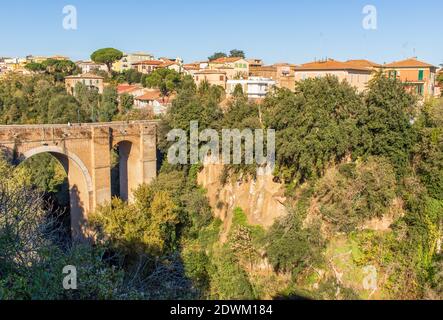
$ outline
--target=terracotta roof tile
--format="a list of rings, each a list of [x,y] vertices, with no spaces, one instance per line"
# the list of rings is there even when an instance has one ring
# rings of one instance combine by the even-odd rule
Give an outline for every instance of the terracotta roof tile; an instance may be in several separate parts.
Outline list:
[[[200,70],[200,66],[196,64],[186,64],[182,67],[186,70]]]
[[[364,71],[369,72],[368,68],[354,65],[355,64],[350,63],[337,61],[332,59],[329,59],[325,61],[317,61],[303,64],[294,68],[297,72],[297,70],[303,71],[301,70],[351,70]]]
[[[144,60],[146,61],[136,62],[138,63],[133,63],[133,65],[160,65],[164,63],[164,61],[156,60]]]
[[[135,98],[136,100],[149,101],[157,100],[157,99],[161,98],[161,94],[159,90],[155,91],[151,91],[147,92],[143,95]]]
[[[422,67],[426,68],[427,67],[436,67],[432,65],[418,60],[414,58],[410,58],[412,59],[408,59],[400,61],[387,64],[384,65],[384,67],[391,68],[407,68]]]
[[[142,88],[138,85],[121,84],[117,86],[117,91],[119,95],[125,93],[129,93],[137,90],[141,90]]]
[[[244,59],[240,57],[223,57],[221,58],[220,58],[210,61],[210,63],[221,63],[219,64],[226,63],[230,63],[238,61]]]
[[[177,64],[175,61],[169,61],[165,62],[160,65],[159,66],[159,67],[164,68]]]
[[[381,65],[376,63],[369,60],[361,59],[358,59],[354,60],[349,60],[345,63],[359,67],[374,68],[381,67]]]

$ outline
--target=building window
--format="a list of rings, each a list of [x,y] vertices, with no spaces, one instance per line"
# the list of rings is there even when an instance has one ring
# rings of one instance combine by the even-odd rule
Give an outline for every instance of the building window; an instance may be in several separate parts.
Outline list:
[[[389,71],[389,78],[392,78],[396,79],[397,77],[397,71],[393,70]]]
[[[220,76],[220,81],[224,81],[224,76]]]
[[[419,81],[423,81],[424,77],[424,70],[419,70],[418,79]]]

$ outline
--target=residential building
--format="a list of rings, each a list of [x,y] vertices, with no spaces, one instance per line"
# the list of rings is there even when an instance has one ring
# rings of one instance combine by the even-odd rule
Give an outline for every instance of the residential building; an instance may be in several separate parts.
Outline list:
[[[124,56],[118,61],[114,63],[112,69],[117,72],[122,72],[127,70],[132,69],[134,64],[137,63],[148,60],[153,60],[154,58],[155,57],[151,54],[142,52],[138,52],[136,53],[128,54],[124,54]]]
[[[365,90],[368,83],[372,76],[373,70],[369,68],[354,63],[342,62],[331,59],[321,61],[317,61],[303,64],[300,66],[295,67],[294,71],[295,75],[295,81],[299,81],[311,78],[322,77],[329,75],[336,76],[341,81],[347,81],[350,85],[355,87],[359,91],[361,92]]]
[[[207,61],[200,61],[202,62],[197,62],[199,66],[200,69],[208,69],[209,67],[209,62]]]
[[[196,72],[200,71],[201,70],[200,65],[199,63],[193,63],[191,64],[184,64],[183,67],[183,72],[188,75],[194,76]]]
[[[41,63],[47,60],[48,58],[49,57],[41,56],[37,56],[29,55],[26,57],[27,63]]]
[[[241,79],[239,78],[247,79],[249,75],[249,65],[248,61],[242,58],[238,57],[226,57],[213,60],[208,63],[209,69],[216,70],[220,70],[224,69],[225,71],[232,69],[232,73],[231,71],[227,74],[229,79],[235,79],[233,78]]]
[[[181,61],[180,60],[174,61],[168,60],[170,61],[166,61],[162,64],[158,66],[159,69],[164,68],[165,68],[176,71],[176,72],[181,73],[183,72],[183,65]]]
[[[379,71],[382,69],[382,65],[379,64],[371,61],[369,60],[361,59],[358,59],[354,60],[350,60],[346,61],[346,63],[353,66],[367,68],[373,71]]]
[[[50,59],[62,61],[66,61],[71,59],[70,58],[65,56],[57,55],[47,58]]]
[[[127,94],[128,94],[134,97],[134,98],[137,97],[141,96],[145,94],[146,89],[141,86],[142,85],[137,84],[133,85],[127,84],[119,84],[117,87],[117,91],[118,95]]]
[[[8,58],[0,57],[0,73],[5,72],[6,72],[7,68],[7,63],[6,65],[5,59],[6,59]]]
[[[76,64],[83,74],[86,73],[90,73],[93,71],[98,71],[96,70],[108,72],[106,71],[108,71],[106,64],[96,63],[92,61],[80,61],[76,63]]]
[[[439,68],[436,73],[436,79],[434,96],[437,97],[441,97],[443,93],[443,69],[441,68]]]
[[[5,67],[6,71],[15,71],[24,68],[27,62],[26,58],[4,58],[3,64]]]
[[[276,82],[276,86],[280,88],[286,88],[292,91],[296,90],[295,89],[295,66],[287,63],[280,63],[269,66],[250,66],[250,76],[264,78],[268,78],[273,80]]]
[[[183,59],[179,57],[175,58],[176,59],[172,58],[162,57],[157,60],[161,60],[165,62],[174,62],[180,65],[184,64],[183,63]]]
[[[263,66],[263,60],[259,59],[247,59],[247,63],[248,61],[249,68],[254,67],[259,67]]]
[[[103,93],[104,87],[104,77],[98,76],[94,74],[88,73],[87,74],[83,74],[70,76],[65,77],[65,86],[68,93],[69,94],[74,95],[75,93],[75,87],[77,83],[81,83],[88,87],[88,88],[97,90],[99,93]]]
[[[413,58],[404,60],[383,65],[383,69],[387,76],[398,79],[404,83],[406,89],[410,92],[412,92],[424,97],[435,96],[435,87],[437,67],[422,61],[417,60],[417,58]]]
[[[160,90],[148,90],[141,96],[136,97],[134,100],[134,106],[139,109],[149,109],[155,115],[161,115],[166,113],[167,109],[171,104],[173,97],[162,97]]]
[[[206,81],[207,82],[211,85],[221,86],[224,89],[226,89],[226,85],[227,77],[226,72],[218,70],[205,69],[194,73],[194,80],[197,86]]]
[[[236,87],[239,85],[241,86],[244,93],[247,94],[248,98],[253,99],[259,99],[264,98],[272,87],[276,85],[276,81],[269,78],[251,77],[246,80],[242,79],[236,80],[227,80],[227,84],[226,91],[228,95],[232,95],[234,92]]]
[[[165,64],[165,62],[160,60],[147,60],[143,61],[135,63],[132,64],[132,67],[139,72],[145,74],[150,74],[157,69],[161,67],[160,66]]]

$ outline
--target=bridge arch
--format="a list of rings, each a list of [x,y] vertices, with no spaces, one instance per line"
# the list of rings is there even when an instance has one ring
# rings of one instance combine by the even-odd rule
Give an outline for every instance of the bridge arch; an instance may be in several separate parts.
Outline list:
[[[73,239],[78,240],[83,240],[88,231],[85,229],[88,211],[90,213],[93,190],[92,178],[86,166],[80,158],[75,154],[56,146],[43,146],[30,149],[19,156],[18,161],[22,162],[36,155],[46,153],[50,154],[58,160],[63,167],[68,177],[70,205],[71,230]]]
[[[112,148],[118,153],[118,168],[115,168],[118,173],[119,181],[118,185],[119,191],[118,195],[123,200],[131,202],[134,200],[133,192],[140,184],[140,177],[139,175],[142,170],[141,166],[142,164],[141,160],[140,149],[136,141],[129,139],[118,139],[117,141],[113,141]]]

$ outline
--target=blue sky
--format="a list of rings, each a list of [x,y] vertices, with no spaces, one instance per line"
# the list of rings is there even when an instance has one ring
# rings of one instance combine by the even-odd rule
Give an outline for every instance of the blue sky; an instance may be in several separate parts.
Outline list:
[[[57,54],[69,55],[73,60],[88,58],[91,52],[100,47],[115,47],[125,52],[146,51],[158,56],[181,57],[188,61],[205,59],[215,51],[228,51],[233,48],[243,49],[249,57],[263,58],[266,63],[284,62],[301,63],[326,57],[342,60],[350,58],[366,58],[382,63],[414,56],[436,65],[443,63],[443,24],[441,20],[443,9],[443,1],[439,0],[257,0],[123,0],[16,0],[12,1],[0,0],[0,56],[50,55]],[[70,31],[62,29],[63,16],[62,10],[65,5],[74,5],[78,12],[78,30]],[[366,30],[362,27],[363,7],[368,4],[377,7],[378,19],[378,30]]]

